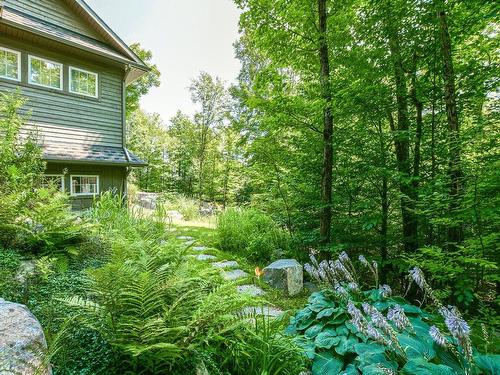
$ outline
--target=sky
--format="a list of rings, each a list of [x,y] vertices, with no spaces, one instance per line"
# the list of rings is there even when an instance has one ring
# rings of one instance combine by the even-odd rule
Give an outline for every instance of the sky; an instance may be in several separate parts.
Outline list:
[[[152,88],[148,94],[141,99],[141,107],[148,112],[160,113],[162,119],[166,122],[179,110],[191,115],[197,108],[192,104],[188,88],[192,79],[196,77],[200,71],[205,71],[229,83],[233,82],[237,77],[240,67],[239,61],[235,58],[233,44],[238,39],[238,10],[231,0],[85,0],[93,9],[128,45],[138,41],[143,48],[151,50],[153,54],[153,61],[158,67],[161,73],[161,85],[157,88]]]

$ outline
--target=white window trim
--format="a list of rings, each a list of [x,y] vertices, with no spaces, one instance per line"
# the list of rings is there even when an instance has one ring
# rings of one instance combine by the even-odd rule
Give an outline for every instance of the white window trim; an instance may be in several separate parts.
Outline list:
[[[74,94],[79,95],[95,98],[98,98],[99,88],[99,77],[98,73],[97,73],[83,69],[70,66],[69,69],[69,80],[68,78],[69,86],[69,92]],[[87,94],[74,91],[71,89],[72,79],[72,71],[78,71],[90,74],[95,76],[96,78],[96,86],[95,95]]]
[[[65,181],[64,174],[45,174],[42,176],[47,177],[61,177],[61,191],[64,192],[65,190]]]
[[[70,175],[70,192],[71,196],[94,196],[99,195],[100,191],[100,184],[99,175],[91,175],[80,174],[76,175]],[[72,180],[73,182],[73,177],[96,177],[97,192],[93,193],[75,193],[73,189],[73,185]]]
[[[64,73],[63,64],[58,62],[53,61],[48,59],[33,55],[28,55],[28,82],[29,84],[37,86],[56,90],[63,91],[63,77]],[[60,87],[54,87],[41,84],[34,82],[31,81],[31,74],[32,70],[31,67],[31,63],[32,59],[35,59],[60,66],[61,70],[60,79]]]
[[[0,76],[1,78],[10,80],[18,82],[22,81],[21,80],[22,71],[21,68],[21,53],[22,52],[3,47],[0,47],[0,50],[12,53],[15,53],[18,57],[17,66],[18,64],[18,76],[17,78],[13,78],[4,76]]]

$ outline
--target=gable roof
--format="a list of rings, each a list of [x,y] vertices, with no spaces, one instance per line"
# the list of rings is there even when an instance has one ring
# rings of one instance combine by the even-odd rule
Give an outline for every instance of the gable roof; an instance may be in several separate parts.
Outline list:
[[[8,1],[0,0],[0,22],[44,37],[106,57],[124,64],[128,66],[126,78],[126,83],[130,83],[150,70],[147,66],[128,46],[88,5],[84,0],[59,0],[64,3],[80,18],[100,36],[101,41],[46,21],[32,15],[10,7]]]

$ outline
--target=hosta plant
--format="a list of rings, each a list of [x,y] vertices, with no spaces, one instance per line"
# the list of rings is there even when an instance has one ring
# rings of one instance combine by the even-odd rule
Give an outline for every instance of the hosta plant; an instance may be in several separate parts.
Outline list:
[[[392,291],[388,285],[378,286],[378,268],[375,262],[369,263],[362,255],[358,260],[372,275],[377,288],[362,291],[356,269],[346,253],[342,253],[336,261],[319,261],[311,254],[311,263],[305,266],[306,270],[324,289],[311,295],[306,306],[293,317],[287,331],[296,335],[296,339],[313,362],[312,375],[359,374],[420,374],[424,375],[443,374],[500,374],[500,356],[479,354],[472,346],[470,339],[470,328],[454,306],[443,307],[432,293],[420,269],[414,268],[410,273],[410,279],[424,292],[426,297],[438,308],[439,315],[430,314],[401,297],[391,295]]]

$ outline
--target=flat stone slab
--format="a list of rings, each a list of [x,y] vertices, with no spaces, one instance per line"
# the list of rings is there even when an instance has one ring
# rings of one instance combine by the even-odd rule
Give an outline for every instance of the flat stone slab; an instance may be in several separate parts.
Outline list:
[[[180,240],[194,240],[194,238],[190,236],[177,236],[176,238]]]
[[[239,266],[238,262],[234,261],[220,261],[222,262],[218,262],[212,263],[212,266],[215,268],[225,269],[226,268],[235,268]]]
[[[203,251],[208,249],[208,247],[204,246],[194,246],[192,249],[196,251]]]
[[[259,296],[264,295],[266,294],[264,290],[263,291],[260,287],[250,284],[246,285],[243,285],[237,286],[237,292],[243,294],[248,294],[252,296]]]
[[[200,254],[196,256],[196,259],[202,261],[208,260],[212,260],[216,259],[216,256],[205,254]]]
[[[249,275],[247,273],[240,269],[233,269],[235,270],[223,271],[223,278],[226,280],[233,281],[242,278],[246,277]]]
[[[262,315],[270,317],[277,317],[283,313],[283,310],[274,307],[268,306],[259,306],[261,307],[253,306],[248,306],[243,309],[242,312],[245,315]]]
[[[287,294],[291,296],[298,294],[303,290],[303,268],[301,264],[294,259],[281,259],[272,263],[264,268],[264,281],[268,283],[272,287],[283,290]]]

